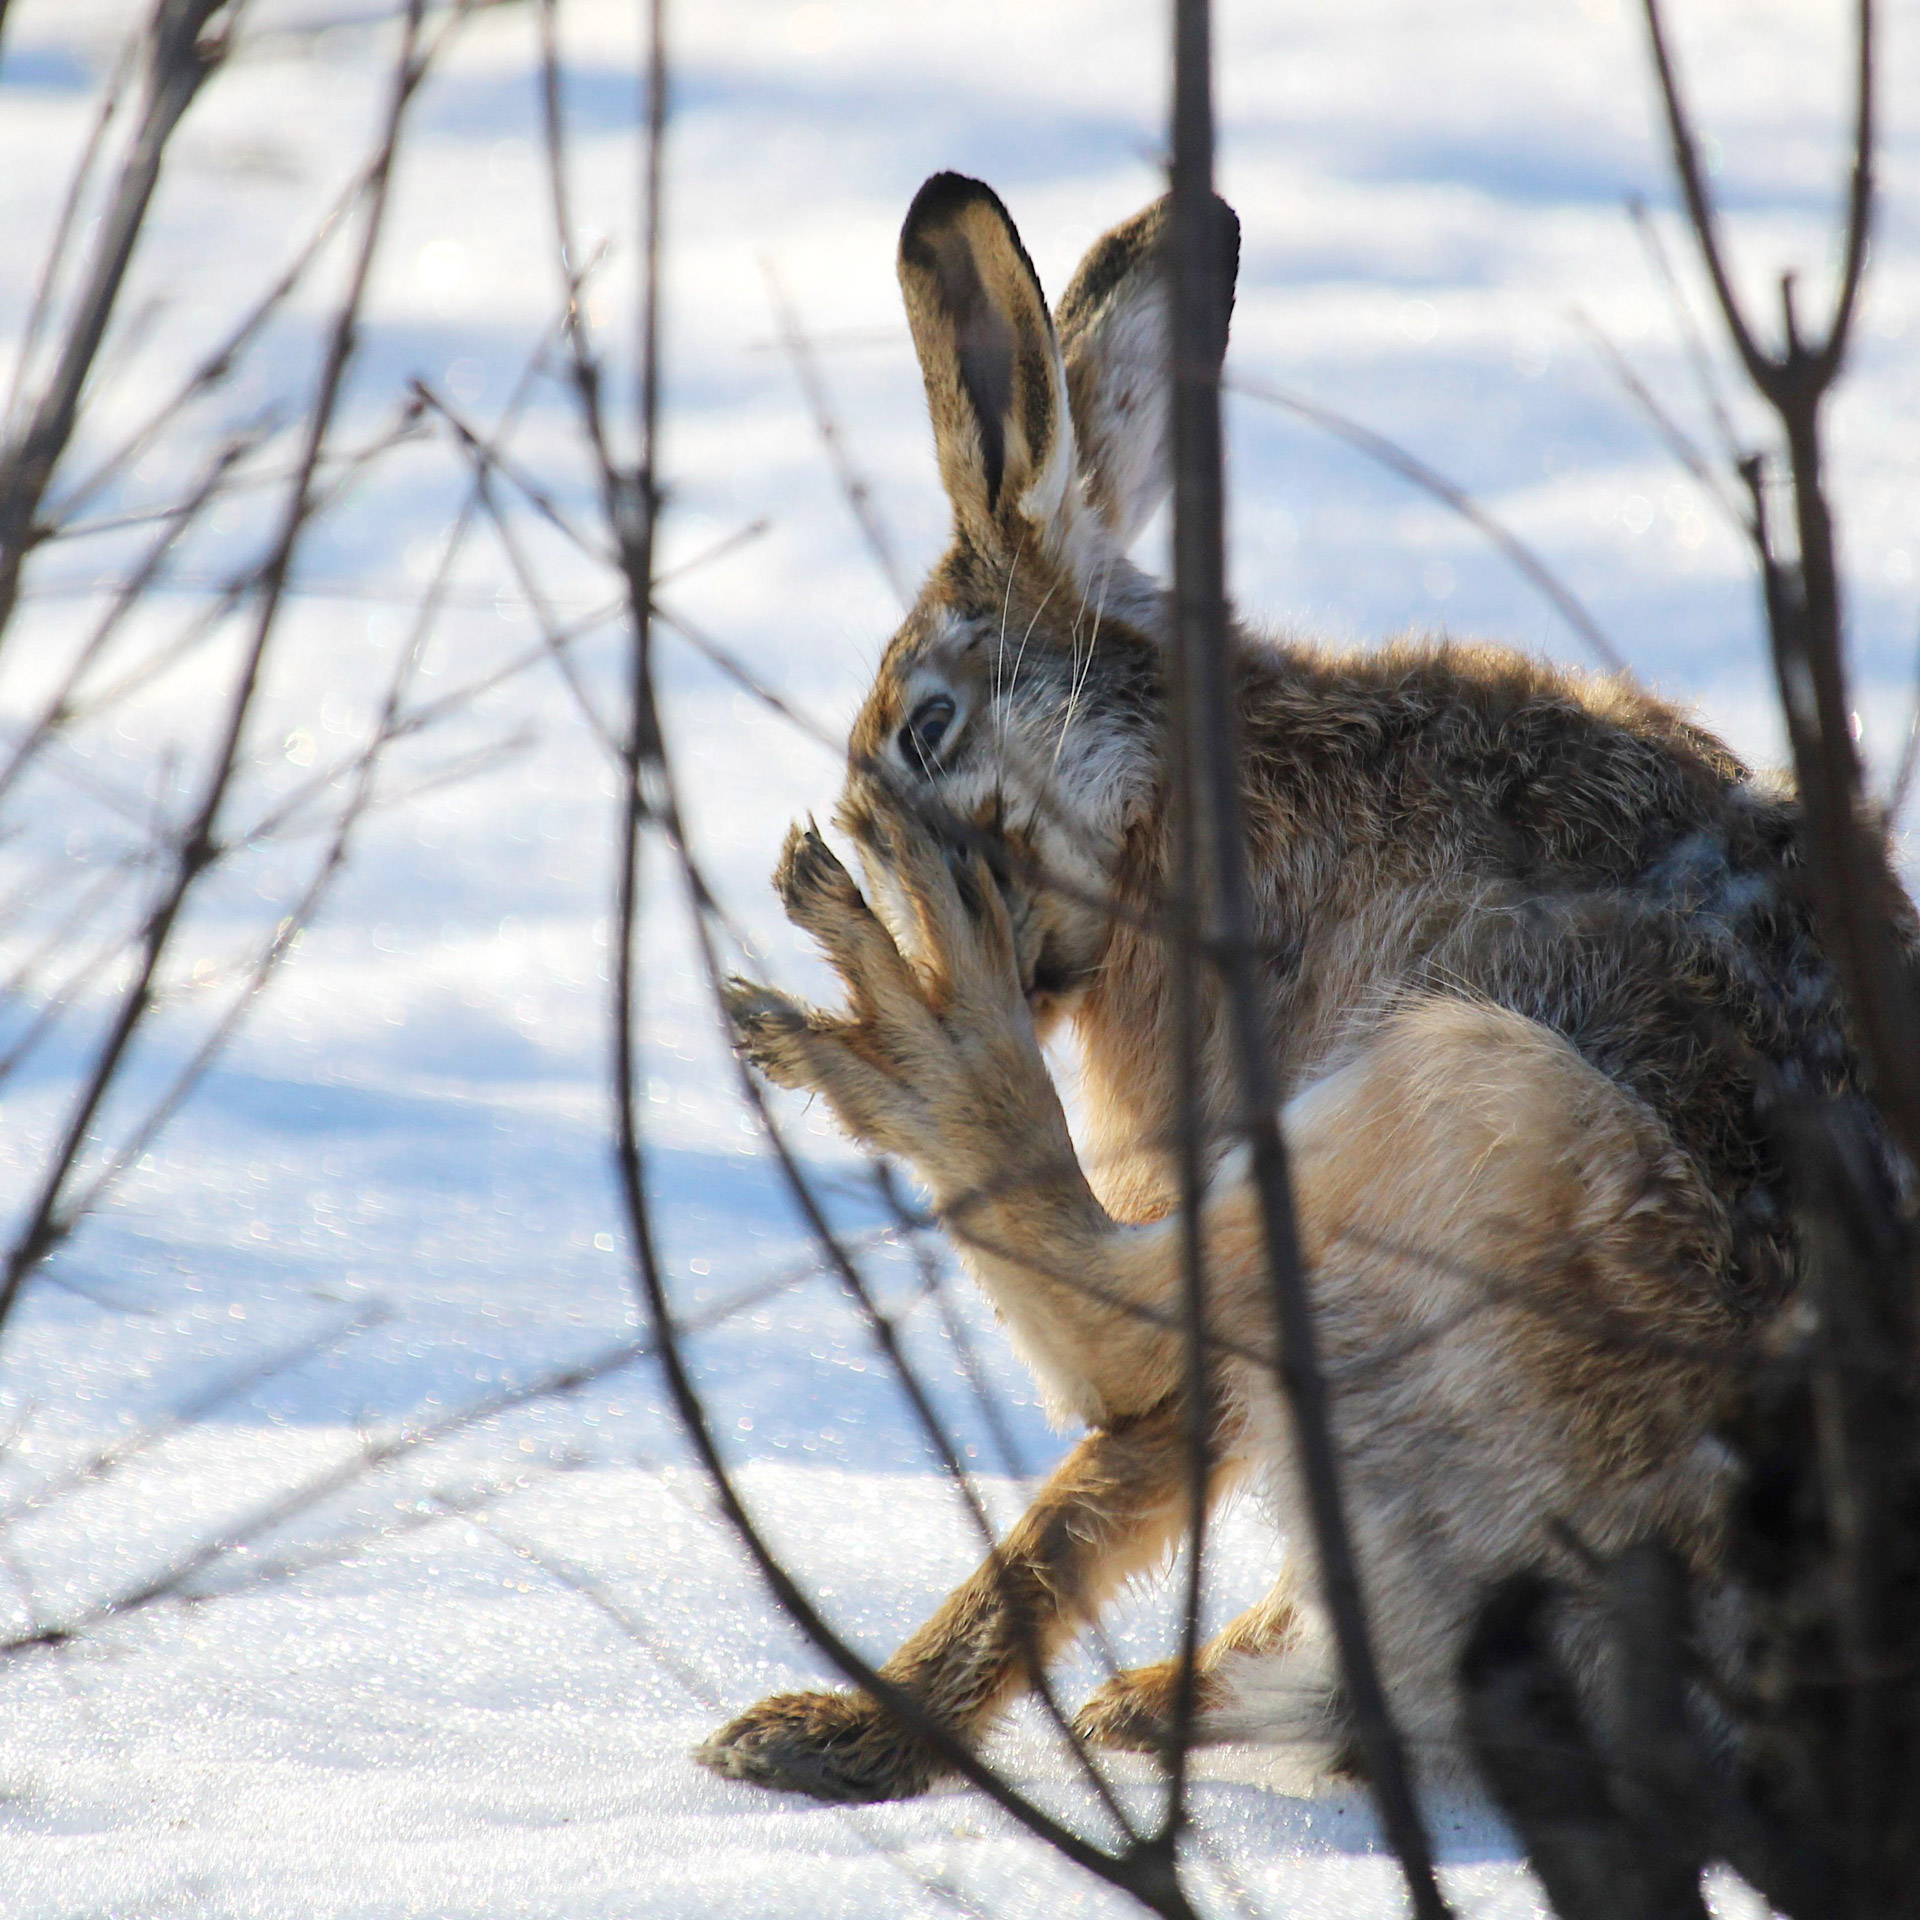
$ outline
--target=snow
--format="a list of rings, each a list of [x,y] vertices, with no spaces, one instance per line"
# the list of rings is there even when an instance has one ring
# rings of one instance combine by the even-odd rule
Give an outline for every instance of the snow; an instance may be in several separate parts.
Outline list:
[[[824,1680],[715,1519],[643,1355],[587,1388],[476,1422],[343,1489],[195,1579],[193,1593],[0,1666],[0,1816],[12,1913],[238,1915],[1106,1914],[1124,1907],[964,1791],[862,1812],[819,1808],[710,1778],[685,1755],[718,1721],[773,1688]],[[611,774],[573,693],[538,659],[406,745],[323,913],[197,1096],[35,1286],[0,1344],[0,1602],[11,1630],[70,1621],[384,1436],[634,1339],[638,1324],[609,1169],[603,1051]],[[818,982],[764,881],[789,819],[832,801],[837,738],[897,613],[837,494],[775,332],[768,262],[817,340],[841,426],[910,565],[932,557],[944,520],[891,262],[898,217],[924,174],[951,165],[997,184],[1055,291],[1088,240],[1156,192],[1166,31],[1157,5],[703,0],[678,14],[667,321],[668,568],[765,519],[767,531],[664,591],[814,722],[791,727],[665,635],[661,669],[699,852],[757,967]],[[1221,10],[1222,177],[1247,232],[1231,370],[1349,411],[1465,484],[1559,568],[1641,673],[1764,760],[1778,747],[1740,550],[1595,357],[1578,315],[1606,331],[1693,432],[1706,431],[1677,330],[1620,202],[1670,203],[1634,9],[1617,0],[1298,3]],[[705,1391],[752,1503],[837,1622],[883,1655],[970,1563],[977,1545],[859,1324],[809,1253],[720,1047],[669,871],[648,873],[646,1120],[664,1250]],[[385,8],[273,0],[181,130],[72,473],[139,421],[293,251],[358,163],[381,103]],[[340,435],[373,439],[417,372],[491,423],[555,310],[525,6],[478,13],[418,100]],[[1576,659],[1578,642],[1470,528],[1341,446],[1240,394],[1230,401],[1236,591],[1275,624],[1357,638],[1445,626]],[[1910,7],[1886,23],[1884,205],[1859,350],[1833,425],[1867,745],[1884,764],[1905,734],[1919,541],[1913,340],[1920,337],[1920,36]],[[362,741],[463,487],[459,463],[428,441],[369,467],[306,549],[235,808],[257,819]],[[1676,0],[1674,30],[1716,152],[1745,285],[1797,261],[1822,285],[1839,165],[1844,8]],[[168,754],[202,730],[230,634],[95,721],[9,801],[0,957],[8,974],[163,805],[182,806]],[[1358,1915],[1397,1911],[1393,1870],[1362,1802],[1302,1785],[1282,1756],[1228,1748],[1199,1757],[1197,1885],[1210,1911]],[[780,1107],[1002,1515],[1063,1447],[964,1287],[947,1292],[959,1342],[824,1119]],[[15,0],[0,60],[0,334],[19,340],[39,253],[125,23],[124,0]],[[621,353],[631,310],[635,8],[567,0],[564,36],[577,222],[609,247],[588,310]],[[312,833],[248,850],[194,911],[138,1094],[176,1068],[318,856]],[[339,263],[272,328],[244,374],[91,511],[164,503],[219,432],[310,373]],[[478,529],[420,667],[429,699],[527,655],[539,633],[498,544]],[[0,715],[26,715],[138,533],[47,550],[0,664]],[[98,983],[4,1086],[7,1207],[24,1203],[100,1005]],[[1461,1797],[1432,1808],[1449,1891],[1476,1917],[1540,1910],[1498,1822]],[[203,584],[259,543],[271,495],[224,502],[119,646],[129,662],[190,619]],[[572,510],[591,502],[565,392],[546,384],[528,400],[514,452]],[[1037,1798],[1098,1826],[1035,1713],[1018,1715],[996,1752]],[[559,618],[603,605],[607,575],[523,514],[517,522]],[[1212,1564],[1216,1612],[1253,1597],[1278,1550],[1241,1514]],[[231,1380],[237,1390],[112,1473],[70,1482],[93,1452]],[[1155,1657],[1169,1618],[1161,1590],[1137,1596],[1112,1634],[1121,1658]],[[597,630],[576,651],[585,698],[612,712],[618,635]],[[1017,1457],[1004,1460],[958,1363],[976,1351]],[[1062,1681],[1069,1698],[1099,1677],[1091,1652]]]

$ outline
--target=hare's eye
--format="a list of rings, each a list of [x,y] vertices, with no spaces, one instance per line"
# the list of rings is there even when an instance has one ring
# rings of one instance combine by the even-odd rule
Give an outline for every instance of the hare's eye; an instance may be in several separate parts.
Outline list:
[[[956,701],[944,694],[936,694],[922,701],[899,732],[898,743],[903,759],[931,773],[938,748],[950,729],[956,712]]]

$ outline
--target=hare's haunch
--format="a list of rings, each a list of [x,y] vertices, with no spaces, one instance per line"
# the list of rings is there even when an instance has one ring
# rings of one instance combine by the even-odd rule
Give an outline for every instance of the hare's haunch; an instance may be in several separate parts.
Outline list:
[[[1711,1430],[1762,1319],[1793,1292],[1798,1258],[1758,1091],[1844,1092],[1857,1070],[1795,882],[1798,812],[1680,713],[1618,682],[1589,680],[1493,647],[1403,644],[1349,655],[1236,630],[1237,710],[1267,1014],[1354,1538],[1391,1703],[1423,1762],[1459,1751],[1458,1656],[1489,1585],[1523,1568],[1570,1573],[1569,1538],[1602,1555],[1658,1536],[1716,1590],[1727,1470]],[[1171,856],[1161,752],[1166,596],[1125,554],[1167,487],[1162,204],[1101,239],[1052,313],[1006,210],[980,183],[940,174],[919,192],[902,231],[899,266],[955,535],[890,647],[852,734],[839,826],[862,853],[864,892],[816,833],[795,831],[777,878],[790,915],[818,939],[848,987],[841,1014],[742,984],[731,1005],[742,1047],[773,1080],[822,1094],[854,1137],[911,1163],[1056,1410],[1091,1429],[1003,1545],[884,1669],[971,1741],[1127,1578],[1163,1557],[1184,1524],[1186,1460],[1169,953],[1158,928]],[[1285,1740],[1335,1766],[1345,1737],[1275,1360],[1258,1209],[1225,1133],[1234,1097],[1227,1021],[1204,1008],[1200,1105],[1217,1137],[1202,1232],[1221,1404],[1214,1484],[1254,1481],[1290,1544],[1291,1576],[1205,1649],[1198,1737]],[[914,1794],[937,1773],[931,1754],[858,1693],[774,1697],[719,1731],[698,1756],[724,1774],[839,1799]],[[1111,1681],[1080,1712],[1081,1732],[1107,1744],[1152,1747],[1165,1733],[1173,1678],[1157,1667]],[[1076,1147],[1037,1042],[1060,1019],[1077,1029],[1089,1124]],[[1561,1650],[1585,1685],[1600,1660],[1596,1622],[1568,1601]],[[1221,271],[1232,276],[1238,225],[1220,208]]]

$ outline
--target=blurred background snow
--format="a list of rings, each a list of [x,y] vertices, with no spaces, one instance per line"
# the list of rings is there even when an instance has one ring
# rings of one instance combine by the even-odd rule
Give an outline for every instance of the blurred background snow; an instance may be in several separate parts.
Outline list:
[[[577,697],[537,654],[538,625],[507,555],[482,530],[465,545],[421,668],[425,692],[504,677],[398,758],[341,885],[222,1063],[106,1210],[52,1260],[0,1345],[0,1605],[12,1630],[66,1620],[399,1422],[425,1423],[630,1336],[637,1325],[609,1175],[604,1029],[612,774]],[[321,1563],[0,1667],[0,1815],[12,1912],[221,1915],[1094,1913],[1119,1906],[960,1793],[852,1815],[759,1796],[693,1769],[684,1754],[724,1714],[825,1671],[778,1621],[705,1505],[649,1369],[472,1428],[347,1491],[213,1582],[309,1553]],[[832,802],[839,737],[900,609],[840,498],[778,333],[775,280],[813,340],[841,430],[911,571],[935,555],[946,523],[891,259],[900,214],[924,175],[951,166],[995,184],[1055,293],[1090,240],[1158,192],[1167,23],[1134,1],[702,0],[675,15],[666,323],[666,604],[775,685],[816,731],[781,722],[665,633],[661,668],[696,847],[759,967],[817,981],[764,882],[789,820]],[[1591,341],[1600,329],[1692,432],[1708,432],[1671,307],[1623,208],[1637,194],[1680,256],[1636,12],[1622,0],[1230,1],[1219,10],[1222,184],[1245,229],[1230,375],[1285,386],[1388,434],[1471,491],[1563,573],[1638,672],[1764,761],[1778,752],[1753,589],[1739,544],[1644,421]],[[864,1334],[810,1258],[720,1048],[669,871],[648,874],[646,1112],[664,1247],[688,1317],[752,1296],[695,1341],[702,1384],[759,1509],[834,1617],[881,1655],[973,1560],[974,1543]],[[366,155],[396,37],[379,0],[256,0],[238,48],[179,132],[71,470],[137,422],[293,255]],[[420,376],[491,431],[558,312],[527,5],[496,4],[468,22],[416,103],[338,438],[375,440]],[[1573,660],[1580,643],[1470,527],[1341,445],[1242,394],[1229,400],[1234,586],[1249,617],[1362,644],[1410,630],[1486,635]],[[1883,766],[1906,737],[1919,606],[1920,9],[1886,14],[1881,218],[1856,357],[1832,424],[1865,739]],[[466,484],[443,439],[421,438],[374,462],[313,531],[240,797],[265,808],[359,741]],[[1673,23],[1756,309],[1785,265],[1824,285],[1840,178],[1846,23],[1840,0],[1674,0]],[[65,184],[136,8],[118,0],[13,0],[0,49],[0,346],[18,340]],[[1223,1752],[1200,1766],[1211,1903],[1285,1915],[1394,1912],[1393,1874],[1358,1803],[1303,1797],[1274,1757]],[[10,813],[0,857],[12,889],[75,890],[112,858],[219,681],[192,659],[88,732]],[[620,0],[565,0],[561,23],[577,224],[605,253],[588,305],[629,405],[639,9]],[[961,1379],[953,1340],[822,1116],[786,1109],[963,1442],[1003,1506],[1060,1451],[979,1311],[952,1297],[1004,1411],[1011,1462]],[[217,434],[304,390],[339,281],[337,260],[281,314],[237,380],[98,504],[101,517],[166,502]],[[129,550],[110,532],[45,552],[0,664],[0,720],[18,725]],[[263,844],[195,910],[182,992],[213,988],[305,871],[299,840]],[[304,1342],[316,1347],[97,1487],[31,1504],[98,1446]],[[193,539],[129,645],[154,644],[261,535],[269,496],[236,494]],[[1466,1804],[1436,1810],[1451,1891],[1476,1916],[1537,1910],[1499,1829]],[[0,1177],[21,1204],[79,1055],[57,1036],[7,1083]],[[546,380],[524,399],[513,458],[583,518],[593,498],[567,393]],[[606,570],[521,516],[555,617],[586,618],[611,597]],[[1275,1548],[1242,1518],[1214,1569],[1223,1612],[1271,1578]],[[1067,1805],[1068,1778],[1031,1721],[1015,1720],[1001,1753],[1033,1791]],[[576,650],[585,701],[614,713],[618,632],[598,628]],[[1151,1657],[1164,1622],[1147,1594],[1116,1633],[1123,1653]]]

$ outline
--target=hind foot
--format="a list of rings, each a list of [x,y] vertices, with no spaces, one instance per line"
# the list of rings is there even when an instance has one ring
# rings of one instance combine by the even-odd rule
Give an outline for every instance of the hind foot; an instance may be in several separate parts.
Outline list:
[[[1161,1752],[1171,1747],[1176,1718],[1178,1662],[1172,1659],[1114,1675],[1093,1694],[1074,1716],[1073,1731],[1085,1744],[1115,1750]],[[1221,1687],[1215,1678],[1203,1670],[1196,1675],[1189,1745],[1206,1745],[1223,1736],[1209,1729],[1209,1716],[1220,1704]]]
[[[787,1693],[770,1697],[736,1718],[693,1752],[694,1759],[722,1776],[833,1802],[867,1802],[912,1797],[926,1790],[944,1770],[935,1749],[895,1721],[873,1698],[858,1692]]]

